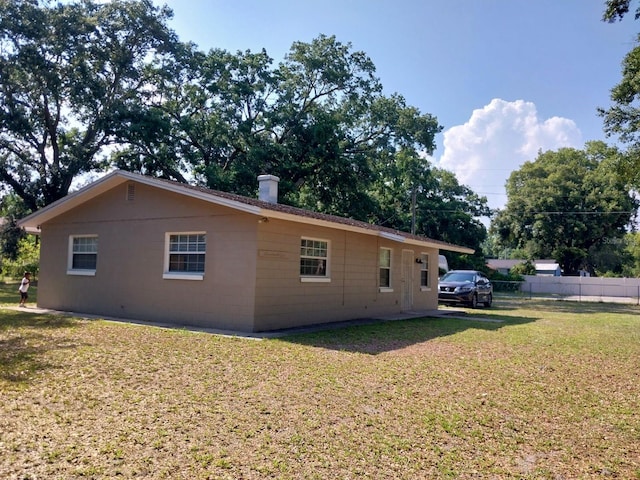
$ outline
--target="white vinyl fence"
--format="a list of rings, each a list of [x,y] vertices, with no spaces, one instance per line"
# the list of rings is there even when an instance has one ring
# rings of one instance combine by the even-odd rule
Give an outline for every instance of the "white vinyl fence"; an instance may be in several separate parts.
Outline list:
[[[525,276],[525,280],[520,287],[521,293],[525,295],[537,296],[545,294],[562,297],[591,297],[598,297],[602,299],[607,297],[616,298],[636,299],[640,304],[640,278],[615,278],[593,277],[562,277],[540,276]]]

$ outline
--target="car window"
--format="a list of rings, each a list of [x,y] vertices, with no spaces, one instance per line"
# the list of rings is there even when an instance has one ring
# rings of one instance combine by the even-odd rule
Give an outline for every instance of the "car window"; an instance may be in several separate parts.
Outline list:
[[[472,283],[474,280],[474,276],[472,273],[460,272],[449,272],[442,277],[441,281],[460,282],[468,282]]]

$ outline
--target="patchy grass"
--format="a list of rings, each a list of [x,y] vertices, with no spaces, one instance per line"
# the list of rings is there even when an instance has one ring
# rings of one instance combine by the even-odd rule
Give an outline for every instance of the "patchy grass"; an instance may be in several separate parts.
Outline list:
[[[18,305],[20,298],[20,294],[18,290],[21,281],[4,280],[6,281],[0,281],[0,305]],[[28,293],[29,297],[28,304],[34,306],[37,301],[37,281],[32,281]]]
[[[492,310],[469,311],[471,320],[425,319],[379,324],[279,339],[259,341],[101,321],[87,321],[8,310],[0,311],[0,478],[17,479],[131,478],[210,479],[452,478],[519,479],[640,478],[640,309],[632,306],[524,301],[500,303]],[[489,315],[500,322],[480,321]]]

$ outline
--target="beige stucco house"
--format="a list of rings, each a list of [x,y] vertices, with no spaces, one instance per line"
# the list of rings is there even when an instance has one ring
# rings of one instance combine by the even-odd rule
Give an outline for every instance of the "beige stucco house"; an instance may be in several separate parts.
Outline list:
[[[20,221],[23,227],[42,236],[38,299],[39,307],[134,319],[250,332],[254,332],[391,314],[396,312],[437,308],[438,250],[472,253],[470,249],[343,218],[277,204],[277,177],[260,175],[260,200],[181,184],[117,170]]]

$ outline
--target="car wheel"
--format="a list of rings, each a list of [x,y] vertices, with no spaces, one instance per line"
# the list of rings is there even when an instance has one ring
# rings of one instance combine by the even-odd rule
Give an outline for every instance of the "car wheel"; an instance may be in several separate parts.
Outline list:
[[[491,307],[492,303],[492,294],[490,293],[487,298],[487,301],[484,302],[484,306],[488,308]]]
[[[474,294],[471,300],[470,305],[471,308],[477,308],[477,294]]]

